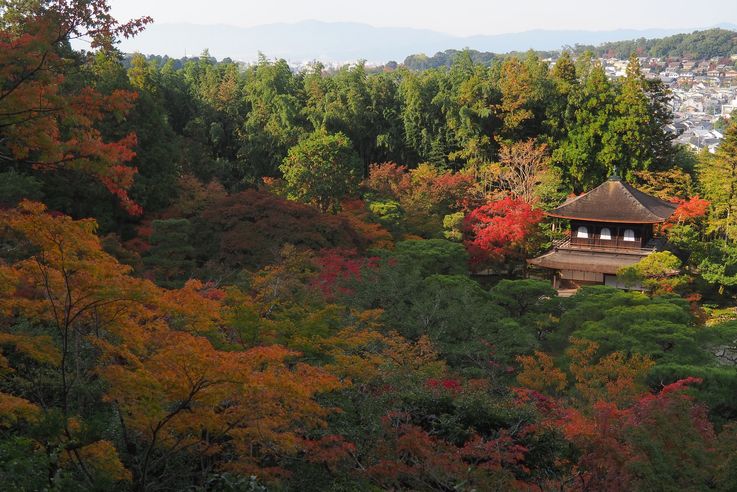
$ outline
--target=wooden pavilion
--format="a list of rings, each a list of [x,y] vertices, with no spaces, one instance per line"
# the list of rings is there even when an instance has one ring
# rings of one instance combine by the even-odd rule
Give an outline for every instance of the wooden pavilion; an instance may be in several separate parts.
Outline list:
[[[654,236],[654,226],[667,220],[676,209],[677,205],[639,191],[617,176],[612,176],[605,182],[589,192],[569,200],[559,207],[546,214],[551,217],[568,220],[570,224],[567,236],[563,240],[555,242],[552,250],[539,257],[528,260],[529,264],[553,272],[553,286],[558,289],[574,289],[587,284],[602,284],[623,288],[623,284],[616,275],[620,268],[634,264],[653,252],[663,248],[662,240]]]

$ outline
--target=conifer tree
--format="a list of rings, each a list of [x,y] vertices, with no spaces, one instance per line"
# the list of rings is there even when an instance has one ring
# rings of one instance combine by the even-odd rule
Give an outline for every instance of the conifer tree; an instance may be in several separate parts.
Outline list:
[[[550,77],[554,88],[551,92],[547,106],[547,133],[556,140],[563,140],[566,135],[566,129],[572,126],[575,116],[575,108],[572,103],[574,98],[580,87],[576,72],[576,67],[568,51],[564,51],[553,66]]]
[[[616,165],[626,175],[632,170],[638,170],[649,169],[653,163],[652,151],[649,142],[650,125],[654,123],[651,113],[646,88],[646,81],[641,71],[639,60],[634,53],[630,58],[625,77],[615,103],[617,117],[612,120],[609,130],[604,137],[604,147],[601,157],[602,162],[610,172]]]
[[[725,132],[725,138],[714,155],[704,151],[699,157],[698,174],[702,196],[710,202],[706,233],[712,235],[712,240],[707,243],[704,257],[699,265],[699,272],[702,278],[711,284],[718,286],[719,292],[723,294],[726,288],[734,288],[737,283],[737,122],[733,122]]]
[[[667,168],[671,166],[674,153],[671,143],[673,137],[663,129],[672,119],[668,105],[669,95],[662,83],[647,80],[643,75],[638,57],[633,53],[630,58],[625,77],[616,100],[615,108],[617,115],[613,120],[604,140],[604,150],[601,156],[602,161],[611,172],[616,165],[628,179],[632,179],[635,171]]]
[[[554,153],[553,160],[564,172],[568,181],[572,184],[573,188],[579,191],[589,189],[606,178],[608,171],[601,159],[604,139],[609,130],[609,126],[614,113],[615,95],[614,87],[608,80],[601,64],[597,63],[583,71],[583,78],[580,90],[573,93],[569,101],[573,108],[573,120],[568,130],[567,138]]]
[[[703,197],[711,202],[711,208],[709,216],[707,232],[715,235],[731,242],[737,241],[737,121],[734,121],[725,132],[724,139],[715,154],[704,153],[700,157],[700,162],[698,167],[699,179]]]

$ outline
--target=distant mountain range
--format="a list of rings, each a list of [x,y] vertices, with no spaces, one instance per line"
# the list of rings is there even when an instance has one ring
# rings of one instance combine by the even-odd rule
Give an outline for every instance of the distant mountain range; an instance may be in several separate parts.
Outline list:
[[[222,25],[172,24],[155,24],[133,39],[124,41],[120,48],[126,52],[138,51],[145,54],[168,55],[172,57],[195,56],[208,48],[211,55],[220,58],[228,57],[243,61],[256,60],[259,51],[271,58],[283,58],[294,64],[317,59],[326,62],[345,62],[364,59],[371,63],[384,63],[391,60],[402,61],[408,54],[419,53],[433,54],[442,50],[468,48],[499,53],[532,49],[540,51],[554,50],[577,44],[596,45],[607,42],[643,38],[657,38],[690,31],[695,29],[663,29],[596,31],[574,30],[535,30],[516,33],[460,37],[425,29],[376,27],[361,23],[305,21],[292,24],[281,23],[247,27],[238,27]],[[714,26],[737,31],[736,24],[721,24]]]

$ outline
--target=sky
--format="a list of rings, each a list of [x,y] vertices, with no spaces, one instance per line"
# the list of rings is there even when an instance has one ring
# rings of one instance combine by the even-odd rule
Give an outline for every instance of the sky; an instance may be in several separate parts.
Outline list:
[[[119,20],[148,15],[159,23],[226,24],[245,27],[280,22],[296,22],[304,20],[339,21],[359,22],[381,27],[408,27],[429,29],[459,36],[482,34],[499,34],[537,29],[564,30],[594,30],[665,28],[701,28],[723,23],[737,23],[737,0],[706,0],[699,2],[690,0],[493,0],[239,0],[110,0],[114,14]]]

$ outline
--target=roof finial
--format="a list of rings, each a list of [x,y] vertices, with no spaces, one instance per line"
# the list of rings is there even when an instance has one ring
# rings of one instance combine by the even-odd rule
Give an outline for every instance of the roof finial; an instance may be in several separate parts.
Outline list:
[[[613,174],[609,176],[609,180],[615,181],[619,181],[622,179],[621,178],[618,174],[618,169],[617,165],[614,165],[613,170]]]

